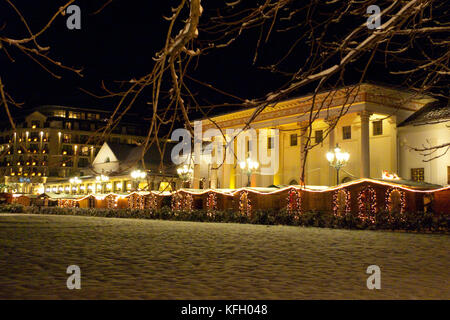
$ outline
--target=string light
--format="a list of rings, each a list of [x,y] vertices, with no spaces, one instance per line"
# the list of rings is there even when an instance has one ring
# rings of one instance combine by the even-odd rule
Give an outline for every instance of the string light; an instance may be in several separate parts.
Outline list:
[[[400,216],[401,214],[400,220],[405,222],[406,218],[404,216],[406,209],[406,199],[405,192],[395,187],[392,187],[386,190],[385,199],[386,210],[389,214],[389,219],[392,223],[393,219],[392,214],[394,210],[394,205],[392,197],[394,193],[398,193],[400,197]]]
[[[243,191],[240,196],[239,205],[239,213],[244,216],[250,217],[252,212],[252,209],[251,202],[248,196],[248,191]]]
[[[348,216],[351,212],[351,201],[350,203],[351,197],[350,192],[346,189],[345,188],[340,190],[336,190],[333,194],[333,212],[334,216],[338,217],[342,217],[343,215],[343,211]],[[344,199],[344,206],[345,207],[341,208],[341,200],[342,196]]]
[[[301,191],[294,188],[291,188],[288,193],[287,201],[287,205],[286,209],[289,215],[291,215],[296,219],[300,218],[301,212]]]
[[[405,186],[401,186],[396,184],[372,179],[368,178],[364,178],[356,180],[350,182],[341,184],[333,187],[320,190],[313,189],[306,187],[289,186],[271,191],[265,192],[261,192],[255,189],[245,187],[228,191],[221,191],[214,189],[207,189],[202,191],[196,192],[184,189],[179,189],[181,191],[195,195],[201,195],[205,194],[209,192],[215,192],[222,195],[233,196],[243,191],[245,191],[257,194],[275,194],[285,192],[291,188],[295,188],[299,190],[304,190],[310,192],[321,193],[333,191],[342,189],[367,182],[370,183],[384,186],[395,187],[399,189],[416,193],[431,193],[443,191],[450,190],[450,186],[448,186],[436,189],[426,190],[420,190],[409,188]]]
[[[217,210],[218,210],[217,205],[217,194],[213,192],[208,193],[208,194],[206,202],[207,212],[208,217],[214,217]]]
[[[374,224],[377,211],[376,193],[374,189],[370,186],[366,186],[359,192],[358,197],[358,218],[363,222],[369,222],[370,224]]]

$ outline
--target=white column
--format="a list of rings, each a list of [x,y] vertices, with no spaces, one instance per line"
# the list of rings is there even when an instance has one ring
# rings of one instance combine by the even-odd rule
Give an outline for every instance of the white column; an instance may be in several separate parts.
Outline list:
[[[328,134],[329,142],[329,151],[332,151],[336,146],[335,132],[335,128],[332,129],[331,128]],[[336,176],[335,170],[333,167],[329,166],[329,183],[327,183],[331,186],[334,185],[334,181]],[[332,121],[328,121],[330,122],[327,122],[329,126],[333,126],[334,124],[334,122]],[[337,184],[339,183],[338,181]]]
[[[211,169],[211,189],[216,189],[217,187],[217,171],[218,169],[214,166],[212,164]]]
[[[369,123],[370,113],[366,111],[362,111],[360,114],[361,124],[361,136],[360,147],[361,151],[360,160],[360,166],[361,170],[360,174],[362,178],[370,178],[370,154],[369,131]]]
[[[200,164],[194,164],[193,182],[192,185],[194,189],[199,189],[200,185]]]

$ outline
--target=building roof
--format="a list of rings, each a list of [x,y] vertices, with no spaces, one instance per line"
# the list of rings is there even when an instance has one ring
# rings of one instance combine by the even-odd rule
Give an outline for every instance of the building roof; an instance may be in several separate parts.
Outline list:
[[[165,151],[163,157],[161,157],[161,154],[156,145],[152,145],[147,151],[144,156],[144,161],[146,168],[151,170],[158,173],[160,169],[161,159],[164,166],[164,170],[166,174],[176,174],[176,169],[174,165],[171,160],[171,151],[175,144],[176,143],[168,142],[166,145]],[[142,145],[139,146],[135,145],[106,142],[105,142],[109,147],[121,164],[122,167],[130,166],[130,167],[137,163],[139,164],[141,159],[144,146]],[[161,149],[164,148],[162,144]]]
[[[421,125],[439,123],[450,121],[450,100],[448,101],[437,101],[431,102],[427,104],[422,108],[414,113],[405,120],[399,126],[417,125]]]

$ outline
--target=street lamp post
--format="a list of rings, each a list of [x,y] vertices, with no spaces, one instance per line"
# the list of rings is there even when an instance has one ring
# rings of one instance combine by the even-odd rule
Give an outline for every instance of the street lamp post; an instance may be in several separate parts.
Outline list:
[[[326,154],[326,157],[329,162],[331,167],[335,168],[337,172],[337,186],[339,183],[339,171],[342,167],[346,165],[348,161],[350,156],[348,152],[342,152],[338,145],[336,145],[336,148],[332,151],[334,152],[331,151]]]
[[[131,176],[133,179],[135,183],[135,189],[139,189],[139,180],[141,179],[145,179],[147,175],[147,173],[143,171],[139,170],[135,170],[131,172]],[[137,182],[137,187],[136,185]]]
[[[183,166],[178,168],[177,167],[177,171],[178,175],[183,182],[183,188],[187,182],[192,178],[193,170],[192,168],[186,165]]]
[[[251,160],[251,158],[247,158],[246,161],[241,161],[239,164],[240,168],[246,172],[248,179],[247,187],[249,187],[252,173],[258,169],[259,165],[260,164],[256,161]]]

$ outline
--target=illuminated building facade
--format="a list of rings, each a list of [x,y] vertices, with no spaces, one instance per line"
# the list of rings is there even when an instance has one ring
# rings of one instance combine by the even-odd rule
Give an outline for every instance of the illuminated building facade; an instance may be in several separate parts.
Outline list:
[[[9,191],[14,191],[20,193],[36,193],[49,178],[66,178],[74,176],[82,176],[86,174],[91,163],[105,141],[116,143],[138,143],[144,139],[145,130],[137,116],[129,115],[123,118],[112,130],[108,135],[102,136],[102,131],[106,127],[111,116],[111,112],[101,110],[50,105],[38,107],[21,114],[14,115],[15,130],[8,121],[1,124],[3,129],[0,133],[0,176]]]
[[[263,164],[251,176],[251,187],[267,187],[273,185],[297,185],[301,183],[302,171],[307,185],[330,186],[360,178],[382,178],[382,171],[400,173],[402,164],[398,132],[399,125],[409,117],[432,101],[430,97],[421,95],[405,90],[400,90],[385,86],[366,83],[358,86],[345,87],[337,90],[319,93],[313,101],[313,94],[280,102],[265,108],[251,123],[251,128],[256,129],[258,137],[263,134],[268,136],[267,147],[273,139],[273,129],[278,129],[279,148],[267,152],[278,152],[279,166],[275,174],[260,174]],[[245,187],[248,183],[247,173],[237,164],[202,162],[194,165],[193,181],[194,188],[216,187],[221,188],[234,188]],[[254,114],[255,108],[220,115],[202,121],[202,130],[215,129],[217,124],[222,130],[242,128]],[[336,181],[336,170],[330,166],[326,154],[337,146],[350,155],[347,164],[340,170],[339,181]],[[309,139],[309,146],[315,146],[309,150],[305,168],[301,164],[305,156],[304,147]],[[238,150],[238,145],[234,141],[234,150]],[[249,154],[249,142],[245,151]],[[310,117],[314,121],[308,126]],[[409,174],[402,178],[410,179]]]

